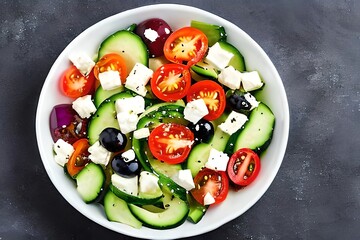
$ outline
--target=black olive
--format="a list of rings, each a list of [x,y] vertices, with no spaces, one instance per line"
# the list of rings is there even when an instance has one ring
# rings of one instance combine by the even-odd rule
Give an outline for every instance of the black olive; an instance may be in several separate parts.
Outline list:
[[[99,140],[100,144],[106,149],[111,152],[116,152],[120,151],[124,149],[127,143],[127,137],[117,129],[113,128],[106,128],[100,133]]]
[[[238,112],[246,112],[250,110],[251,109],[251,105],[246,99],[244,96],[245,95],[232,94],[228,99],[228,104],[231,109]]]
[[[195,143],[208,142],[214,134],[214,128],[211,122],[208,121],[204,119],[200,119],[196,124],[191,123],[188,125],[189,129],[193,132],[194,135],[194,139]]]
[[[139,175],[141,169],[141,165],[137,159],[136,160],[136,156],[134,159],[129,159],[125,157],[121,154],[118,154],[113,157],[111,165],[114,171],[118,174],[123,177],[130,178]],[[129,150],[132,151],[134,150]],[[135,157],[135,152],[134,155]]]

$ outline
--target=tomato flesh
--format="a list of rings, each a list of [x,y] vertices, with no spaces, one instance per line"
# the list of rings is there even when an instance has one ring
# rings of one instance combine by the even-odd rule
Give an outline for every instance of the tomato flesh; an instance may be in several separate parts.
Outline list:
[[[77,98],[89,94],[94,88],[95,77],[94,76],[93,71],[91,71],[89,75],[85,77],[80,72],[73,64],[72,66],[65,71],[61,77],[60,82],[60,88],[64,94],[65,95],[71,98]]]
[[[260,159],[256,153],[250,149],[246,148],[242,148],[235,152],[231,157],[228,164],[227,172],[231,181],[236,184],[242,186],[246,186],[253,182],[258,175],[261,167]]]
[[[205,34],[199,30],[195,28],[189,27],[184,27],[174,32],[169,36],[164,45],[164,54],[167,59],[172,62],[182,64],[187,64],[187,66],[191,66],[195,64],[201,60],[207,52],[208,46],[208,40]]]
[[[226,172],[222,171],[216,171],[208,168],[204,168],[195,176],[194,180],[195,188],[190,191],[190,192],[196,201],[205,206],[204,200],[205,196],[209,193],[215,200],[214,205],[224,201],[228,193],[229,185],[229,181]]]
[[[69,160],[66,165],[67,171],[70,176],[74,178],[85,166],[86,164],[90,162],[88,149],[90,146],[88,140],[84,138],[77,140],[73,145],[73,146],[75,150],[73,154],[71,156]]]
[[[150,82],[152,91],[155,95],[155,96],[164,101],[175,101],[185,97],[190,87],[191,83],[191,76],[189,71],[184,65],[176,64],[165,64],[159,68],[154,72],[153,77]]]
[[[166,162],[170,164],[175,164],[180,163],[185,161],[189,153],[190,153],[191,147],[194,142],[194,136],[190,129],[180,124],[172,123],[165,123],[155,128],[150,134],[148,141],[150,150],[154,157],[162,161]]]
[[[204,80],[199,82],[198,82],[191,86],[188,92],[187,97],[187,102],[201,98],[203,99],[210,113],[203,117],[206,120],[211,121],[216,119],[221,116],[225,109],[226,103],[226,98],[224,89],[217,83],[211,80]]]
[[[114,53],[110,53],[105,55],[95,64],[94,69],[94,73],[95,77],[99,80],[99,74],[103,72],[111,70],[114,71],[118,71],[122,83],[125,83],[127,75],[127,70],[125,60],[119,55]]]

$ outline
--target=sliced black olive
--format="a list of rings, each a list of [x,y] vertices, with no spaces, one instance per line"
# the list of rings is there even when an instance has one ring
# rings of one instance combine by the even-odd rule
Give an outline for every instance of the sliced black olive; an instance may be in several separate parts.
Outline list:
[[[127,143],[127,139],[126,135],[120,132],[120,130],[113,128],[106,128],[100,133],[99,140],[100,144],[106,149],[111,152],[116,152],[120,151],[124,149]]]
[[[114,171],[118,174],[123,177],[130,178],[139,175],[141,169],[141,165],[138,160],[137,158],[136,160],[135,154],[133,150],[130,150],[126,151],[126,156],[124,153],[118,154],[113,157],[112,162],[111,164]],[[127,151],[132,151],[131,155],[130,153]],[[127,157],[130,156],[133,155],[133,157]]]
[[[196,124],[190,123],[188,126],[190,130],[194,133],[194,139],[195,143],[199,143],[204,142],[206,143],[210,141],[210,140],[214,134],[214,128],[211,122],[208,121],[204,119],[199,120]]]

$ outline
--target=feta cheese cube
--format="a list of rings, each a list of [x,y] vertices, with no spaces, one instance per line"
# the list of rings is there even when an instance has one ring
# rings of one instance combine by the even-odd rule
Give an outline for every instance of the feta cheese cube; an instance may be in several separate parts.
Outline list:
[[[147,171],[143,171],[140,173],[139,184],[139,192],[142,193],[153,194],[159,191],[160,190],[159,183],[158,185],[159,178],[155,175],[154,174]]]
[[[77,98],[72,104],[72,108],[78,113],[81,118],[89,118],[96,110],[96,108],[92,100],[91,99],[91,95],[85,95],[85,96]]]
[[[243,89],[248,92],[248,91],[252,91],[260,88],[263,86],[263,82],[262,82],[258,72],[257,71],[253,71],[251,72],[243,72],[241,76],[242,79],[241,80]]]
[[[90,153],[89,158],[92,162],[106,166],[108,165],[111,155],[111,153],[102,146],[98,140],[97,142],[96,142],[88,148],[88,152]]]
[[[234,90],[240,88],[241,81],[241,77],[242,73],[237,70],[233,68],[235,67],[229,66],[222,70],[220,74],[218,76],[218,81],[222,84]]]
[[[150,134],[149,128],[143,128],[139,129],[135,131],[134,131],[133,135],[135,139],[140,139],[148,137]]]
[[[89,74],[94,66],[95,66],[95,63],[87,54],[79,52],[77,52],[69,55],[69,58],[70,60],[76,67],[80,72],[81,74],[85,76],[89,75]]]
[[[171,177],[174,182],[175,182],[179,185],[184,188],[188,191],[196,187],[195,186],[192,176],[191,171],[190,169],[186,169],[184,170],[179,170],[175,175]]]
[[[56,155],[54,157],[55,161],[61,166],[63,167],[66,164],[73,153],[74,151],[74,149],[72,145],[66,142],[62,139],[58,139],[54,144],[53,149]]]
[[[244,94],[245,99],[248,101],[251,106],[250,110],[252,110],[257,107],[258,107],[259,103],[254,96],[250,93],[245,93],[247,94]]]
[[[207,56],[205,57],[205,61],[208,63],[212,65],[220,70],[224,69],[227,66],[234,55],[234,54],[231,53],[221,48],[219,43],[217,42],[211,47],[209,49]]]
[[[140,63],[136,63],[129,75],[126,79],[125,87],[129,89],[142,96],[145,96],[147,91],[146,87],[145,87],[148,82],[152,76],[153,75],[153,71],[144,65]]]
[[[215,200],[213,196],[212,196],[208,191],[204,197],[204,205],[210,205],[216,202],[215,201]]]
[[[210,151],[209,157],[207,163],[206,161],[205,167],[218,171],[226,171],[228,162],[229,161],[229,157],[227,154],[212,148]]]
[[[129,178],[126,178],[116,174],[113,174],[111,177],[111,181],[113,185],[113,186],[122,191],[127,193],[128,194],[136,196],[138,195],[138,177],[137,175],[133,177]]]
[[[123,112],[139,114],[145,111],[145,101],[143,97],[139,96],[134,96],[136,97],[124,98],[116,100],[115,104],[115,108],[117,113]]]
[[[222,123],[218,126],[222,131],[231,135],[242,127],[243,125],[248,119],[246,115],[233,111],[232,111],[227,118],[224,123]]]
[[[136,156],[135,157],[135,153],[133,149],[130,149],[126,151],[121,154],[121,155],[124,159],[125,162],[129,162],[134,160]]]
[[[185,108],[184,111],[184,117],[185,119],[190,121],[195,124],[202,118],[208,114],[209,112],[207,107],[203,99],[197,99],[187,103]]]
[[[112,90],[121,86],[121,81],[120,76],[118,71],[111,70],[107,70],[109,71],[102,72],[98,74],[99,80],[101,85],[104,90]]]
[[[137,114],[132,112],[133,113],[124,112],[121,112],[117,113],[117,119],[120,127],[120,131],[124,134],[126,134],[136,130],[137,126],[138,118]]]

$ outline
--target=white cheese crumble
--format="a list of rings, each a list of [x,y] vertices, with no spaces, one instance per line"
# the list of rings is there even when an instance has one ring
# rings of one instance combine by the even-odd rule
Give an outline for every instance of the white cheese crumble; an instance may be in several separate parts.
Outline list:
[[[137,175],[131,178],[126,178],[116,174],[113,174],[111,177],[111,181],[113,185],[114,186],[118,189],[128,194],[136,196],[138,195],[138,177]]]
[[[102,146],[99,141],[96,141],[95,143],[88,148],[88,152],[90,153],[89,158],[91,161],[97,164],[101,164],[105,166],[107,166],[109,162],[111,155],[111,153]]]
[[[247,94],[244,94],[245,99],[248,101],[251,106],[250,110],[252,110],[257,107],[258,107],[258,106],[260,102],[258,102],[254,96],[250,93],[245,93]]]
[[[117,119],[120,127],[120,131],[124,134],[126,134],[136,130],[138,121],[138,115],[135,113],[124,112],[121,112],[117,113]]]
[[[218,81],[222,84],[234,90],[240,88],[241,80],[241,72],[240,72],[233,67],[231,66],[229,66],[222,70],[221,72],[218,76]]]
[[[66,142],[62,139],[58,139],[54,144],[53,149],[56,155],[54,157],[55,161],[61,166],[63,167],[66,164],[73,153],[74,151],[74,149],[72,145]]]
[[[229,161],[229,157],[227,154],[212,148],[210,151],[209,157],[207,163],[206,161],[205,167],[218,171],[226,171],[228,162]]]
[[[187,103],[184,110],[184,117],[185,119],[190,121],[195,124],[202,118],[208,114],[209,112],[207,107],[203,99],[200,98]]]
[[[99,80],[101,85],[104,90],[112,90],[121,86],[121,81],[120,76],[118,71],[110,70],[107,71],[99,73]]]
[[[158,184],[159,178],[155,175],[147,171],[143,171],[140,173],[139,186],[139,192],[144,193],[152,194],[157,192],[160,188]]]
[[[126,151],[121,154],[121,155],[123,158],[125,162],[129,162],[134,160],[136,156],[135,157],[135,153],[133,149],[130,149]]]
[[[247,92],[250,91],[256,90],[262,87],[263,86],[263,82],[262,82],[258,72],[257,71],[253,71],[251,72],[243,72],[241,76],[242,78],[241,80],[243,89]]]
[[[92,100],[91,99],[91,95],[86,95],[76,99],[72,104],[72,108],[78,113],[81,118],[89,118],[96,110],[96,108]]]
[[[145,87],[152,76],[154,71],[148,68],[144,65],[140,63],[136,63],[129,75],[126,79],[125,87],[129,89],[142,96],[145,96],[147,91],[146,87]]]
[[[139,114],[145,111],[145,101],[143,97],[139,96],[134,96],[136,97],[124,98],[123,98],[116,100],[115,104],[115,108],[117,113],[123,112]]]
[[[142,128],[140,129],[139,129],[135,131],[134,131],[133,135],[135,139],[140,139],[148,137],[150,135],[150,131],[149,128]]]
[[[224,132],[230,135],[231,135],[241,128],[243,125],[248,119],[246,115],[233,111],[232,111],[227,118],[224,123],[221,123],[218,127]]]
[[[136,130],[138,121],[138,115],[136,114],[139,114],[145,111],[145,101],[143,97],[139,96],[134,96],[136,97],[118,99],[115,103],[115,107],[117,114],[117,119],[120,127],[120,131],[124,134],[131,132]]]
[[[219,70],[223,70],[229,63],[232,58],[235,55],[221,48],[220,44],[217,42],[211,47],[209,49],[207,56],[205,57],[205,61],[210,64],[219,69]]]
[[[184,188],[188,191],[196,187],[195,186],[192,176],[191,171],[190,169],[185,169],[183,170],[179,170],[175,175],[171,177],[174,182],[175,182],[179,185]]]
[[[215,201],[215,200],[213,196],[212,196],[208,191],[204,197],[204,205],[210,205],[216,202]]]
[[[76,52],[69,55],[69,59],[75,66],[80,72],[81,74],[85,76],[89,75],[89,74],[94,66],[95,66],[95,62],[86,54],[81,52]]]

